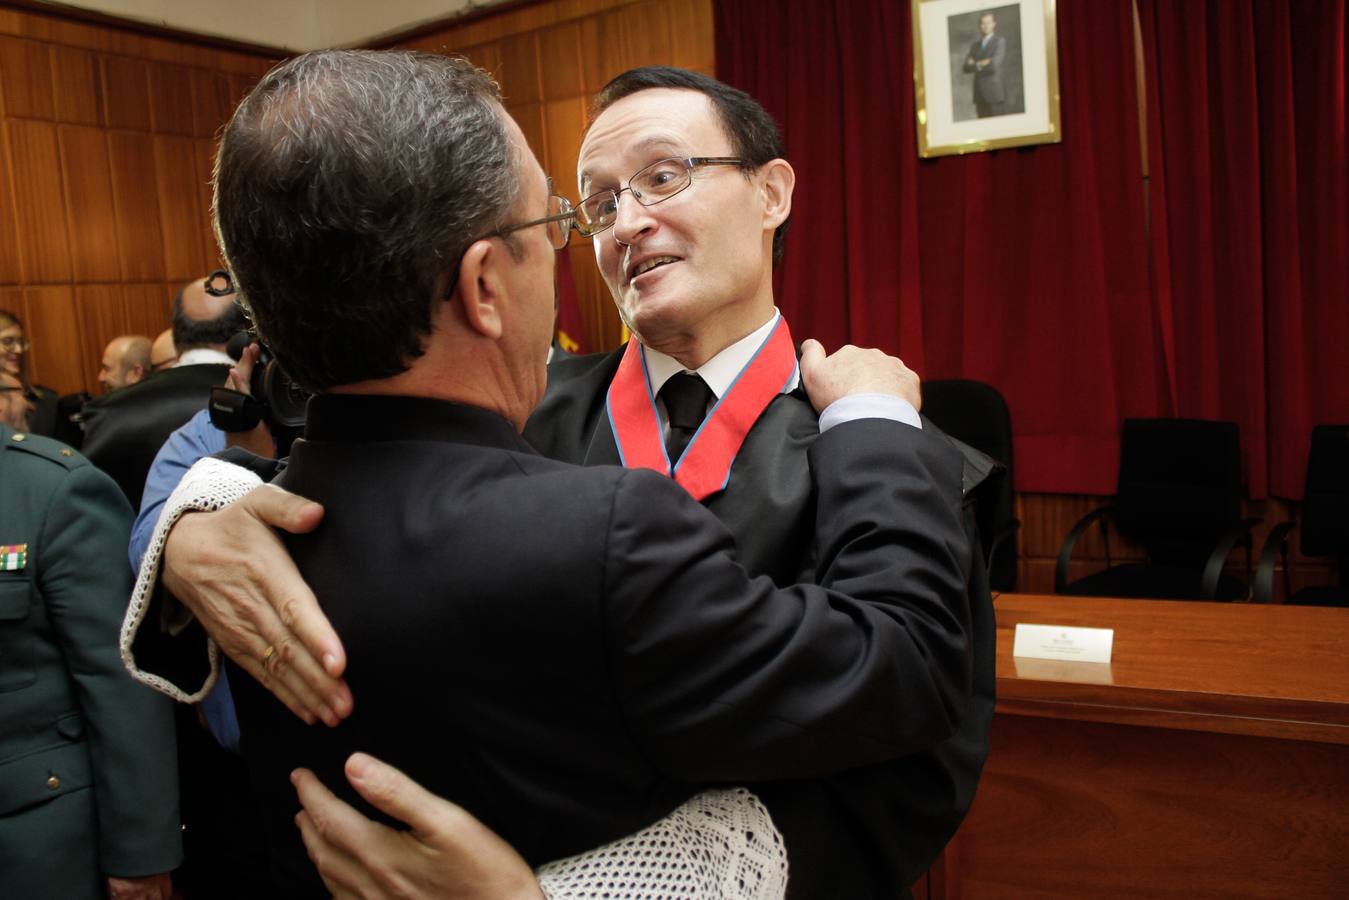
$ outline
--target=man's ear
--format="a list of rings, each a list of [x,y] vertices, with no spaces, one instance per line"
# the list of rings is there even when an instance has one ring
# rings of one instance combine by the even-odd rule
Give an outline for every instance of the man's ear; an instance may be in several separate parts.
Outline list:
[[[502,266],[510,261],[505,249],[490,239],[475,241],[461,258],[456,292],[469,327],[486,337],[497,340],[502,334],[501,304],[505,298],[505,281],[502,277]]]
[[[790,216],[795,179],[794,171],[787,161],[779,158],[770,161],[762,166],[759,172],[760,188],[764,201],[765,227],[770,230],[775,229]]]

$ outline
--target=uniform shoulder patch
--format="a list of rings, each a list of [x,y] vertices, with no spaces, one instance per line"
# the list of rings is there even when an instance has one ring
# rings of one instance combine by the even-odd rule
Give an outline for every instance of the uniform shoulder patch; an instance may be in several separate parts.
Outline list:
[[[90,464],[87,459],[66,444],[51,438],[26,432],[16,432],[4,427],[0,432],[0,452],[8,452],[17,451],[48,460],[70,470]]]

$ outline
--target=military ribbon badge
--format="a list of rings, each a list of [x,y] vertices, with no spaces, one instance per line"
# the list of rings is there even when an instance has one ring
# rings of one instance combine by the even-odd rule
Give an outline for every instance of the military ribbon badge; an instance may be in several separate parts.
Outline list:
[[[16,571],[25,569],[27,544],[17,544],[15,545],[0,545],[0,571]]]

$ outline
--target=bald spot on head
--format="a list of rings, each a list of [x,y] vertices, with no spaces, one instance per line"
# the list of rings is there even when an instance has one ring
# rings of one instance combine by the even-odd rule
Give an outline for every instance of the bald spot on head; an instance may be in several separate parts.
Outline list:
[[[213,296],[206,292],[204,282],[199,279],[184,286],[182,293],[182,309],[187,318],[199,322],[218,319],[227,313],[236,300],[233,294],[220,297]]]

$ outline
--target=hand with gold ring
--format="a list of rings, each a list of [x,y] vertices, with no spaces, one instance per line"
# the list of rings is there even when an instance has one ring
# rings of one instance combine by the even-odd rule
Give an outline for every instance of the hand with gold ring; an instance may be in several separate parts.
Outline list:
[[[184,603],[225,653],[306,722],[321,720],[332,727],[352,712],[351,692],[341,677],[346,660],[341,644],[272,526],[296,534],[312,531],[322,518],[322,506],[264,484],[226,508],[213,512],[193,512],[182,516],[171,529],[164,548],[162,586]]]

